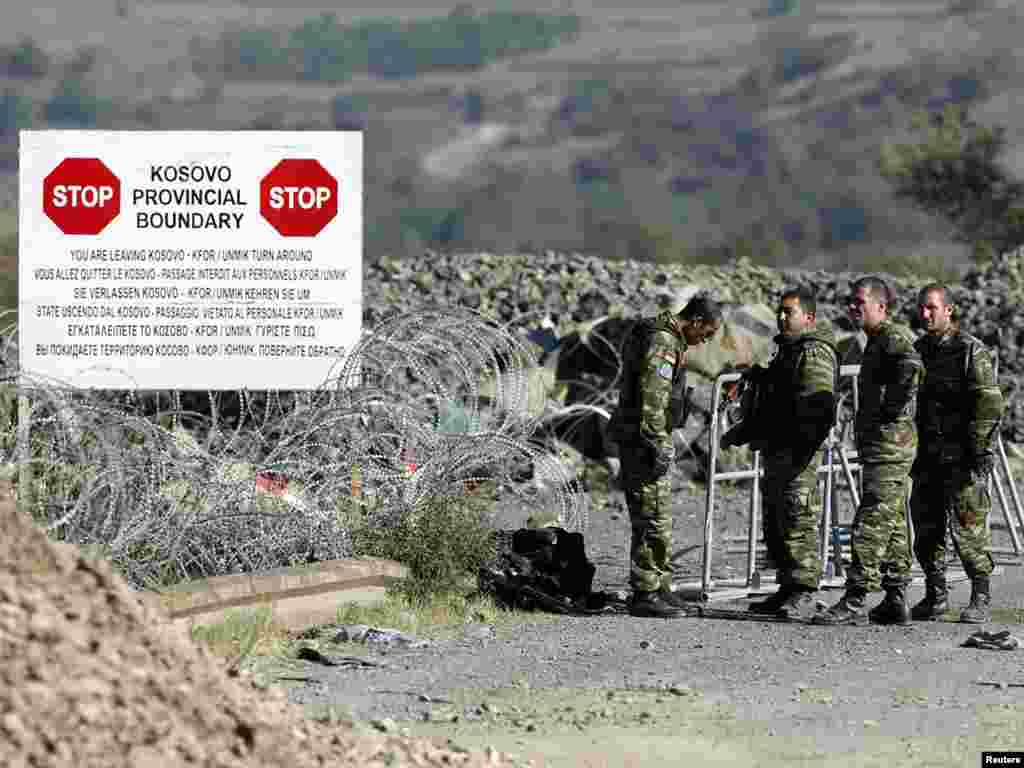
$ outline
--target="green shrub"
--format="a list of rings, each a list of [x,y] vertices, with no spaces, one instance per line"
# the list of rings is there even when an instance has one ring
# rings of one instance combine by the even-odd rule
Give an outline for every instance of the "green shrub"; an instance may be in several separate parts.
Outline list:
[[[273,31],[267,30],[254,29],[241,31],[238,36],[237,43],[237,52],[238,64],[244,69],[252,72],[269,73],[274,71],[279,67],[287,63],[287,54],[281,47]]]
[[[44,108],[44,117],[47,123],[60,126],[87,128],[95,127],[112,108],[112,103],[96,96],[92,88],[83,80],[77,77],[69,77],[63,79],[58,85],[53,95]]]
[[[26,37],[21,40],[18,45],[8,48],[4,48],[0,57],[2,57],[4,70],[8,76],[17,77],[36,78],[43,77],[48,73],[50,66],[50,58],[32,39]]]
[[[0,326],[6,326],[17,322],[18,275],[16,270],[18,247],[18,233],[4,235],[0,233],[0,314]]]
[[[953,226],[955,239],[964,244],[987,240],[998,253],[1012,250],[1024,242],[1024,183],[1014,175],[1001,159],[1007,147],[1005,126],[988,127],[972,119],[967,108],[947,105],[942,113],[930,114],[922,111],[914,114],[910,124],[918,136],[918,142],[909,144],[885,143],[880,150],[878,165],[881,174],[892,186],[897,197],[910,200],[921,210],[944,219]]]
[[[32,113],[32,105],[31,100],[20,94],[13,88],[6,88],[0,98],[0,135],[11,135],[16,134],[18,130],[29,127],[31,123]],[[1,243],[0,248],[6,249],[6,243]]]
[[[337,83],[346,81],[355,73],[369,73],[384,77],[410,77],[429,70],[469,70],[479,68],[498,58],[523,52],[546,50],[578,34],[580,22],[578,17],[512,12],[497,12],[481,15],[456,14],[407,22],[389,19],[362,19],[350,25],[341,25],[334,13],[325,13],[307,20],[289,32],[283,41],[271,30],[254,28],[226,33],[221,37],[227,71],[248,76],[254,69],[264,75]]]
[[[660,265],[683,264],[692,262],[692,257],[690,251],[685,242],[675,237],[673,230],[668,226],[647,225],[641,227],[635,244],[637,260],[653,262]]]
[[[373,521],[357,525],[352,534],[355,554],[392,559],[409,568],[409,577],[398,584],[393,590],[412,603],[425,604],[439,596],[466,591],[467,581],[475,579],[480,567],[495,555],[493,529],[485,522],[489,504],[484,500],[468,497],[436,496],[414,510],[402,512],[382,526]]]
[[[864,260],[862,267],[864,271],[885,273],[898,277],[910,277],[946,283],[958,283],[961,278],[959,271],[954,267],[947,266],[941,256],[930,254],[906,255],[881,254]]]

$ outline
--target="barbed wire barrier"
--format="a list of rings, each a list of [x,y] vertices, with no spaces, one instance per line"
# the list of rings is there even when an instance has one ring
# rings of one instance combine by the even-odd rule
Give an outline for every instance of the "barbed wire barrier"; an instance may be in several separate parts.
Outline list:
[[[4,476],[18,483],[19,503],[55,538],[96,550],[114,563],[135,586],[146,586],[352,556],[352,522],[386,527],[405,515],[426,514],[436,498],[502,497],[574,531],[586,528],[588,501],[576,479],[536,436],[542,422],[557,413],[530,375],[537,363],[532,349],[507,329],[472,310],[459,308],[389,317],[367,332],[321,388],[287,397],[275,392],[239,392],[239,418],[227,420],[218,405],[223,393],[207,391],[208,413],[182,407],[182,393],[81,390],[19,372],[16,325],[5,327],[1,353],[6,375],[0,393],[0,447]],[[160,409],[161,398],[172,400],[169,408]]]

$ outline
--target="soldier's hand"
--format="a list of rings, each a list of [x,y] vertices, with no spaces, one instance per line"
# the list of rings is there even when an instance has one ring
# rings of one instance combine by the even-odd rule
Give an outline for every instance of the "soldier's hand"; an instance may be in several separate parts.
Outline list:
[[[674,456],[674,450],[655,450],[654,459],[652,466],[652,475],[654,479],[659,479],[665,476],[669,471],[673,462]]]
[[[758,364],[755,364],[746,369],[742,373],[742,378],[745,382],[756,385],[762,381],[767,373],[768,369]]]
[[[985,455],[986,456],[978,456],[970,457],[967,462],[967,471],[972,475],[981,479],[987,479],[991,473],[994,467],[994,462],[993,457]]]
[[[658,479],[667,474],[674,460],[675,454],[674,445],[670,442],[665,446],[660,445],[658,441],[646,437],[644,440],[647,456],[647,462],[651,469],[651,473],[652,479]]]

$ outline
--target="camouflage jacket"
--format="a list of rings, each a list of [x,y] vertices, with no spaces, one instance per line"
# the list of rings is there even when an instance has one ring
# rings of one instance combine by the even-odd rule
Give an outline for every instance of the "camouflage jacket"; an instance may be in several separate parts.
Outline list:
[[[924,363],[924,378],[918,394],[916,422],[920,441],[920,455],[928,460],[955,463],[980,457],[992,458],[994,436],[1004,410],[1004,399],[995,378],[991,352],[981,341],[967,333],[960,332],[939,337],[923,336],[914,344]]]
[[[672,430],[682,425],[686,384],[686,355],[688,347],[675,315],[663,311],[646,326],[642,326],[626,342],[633,347],[623,350],[624,368],[618,405],[609,430],[609,438],[621,443],[643,436],[665,451],[672,449]]]
[[[908,327],[885,320],[874,334],[870,335],[864,351],[858,380],[859,400],[855,425],[857,448],[861,462],[886,463],[910,461],[916,456],[917,434],[915,423],[916,400],[922,373],[921,357],[914,346],[914,335]]]
[[[751,446],[770,453],[791,452],[801,465],[809,461],[827,435],[835,416],[835,393],[838,375],[838,355],[833,328],[828,321],[819,320],[814,327],[795,339],[780,334],[774,338],[779,349],[768,367],[763,385],[768,388],[763,397],[767,412],[759,416],[758,432],[762,437]]]

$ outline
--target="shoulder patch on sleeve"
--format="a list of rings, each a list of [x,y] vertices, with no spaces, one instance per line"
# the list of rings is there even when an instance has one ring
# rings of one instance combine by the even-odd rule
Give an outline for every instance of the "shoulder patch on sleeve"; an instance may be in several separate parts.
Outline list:
[[[673,370],[673,366],[666,362],[660,365],[657,369],[658,376],[664,379],[668,380],[672,379]]]
[[[973,364],[975,368],[977,378],[983,382],[995,381],[994,368],[991,355],[988,349],[979,345],[975,347],[974,354]]]

